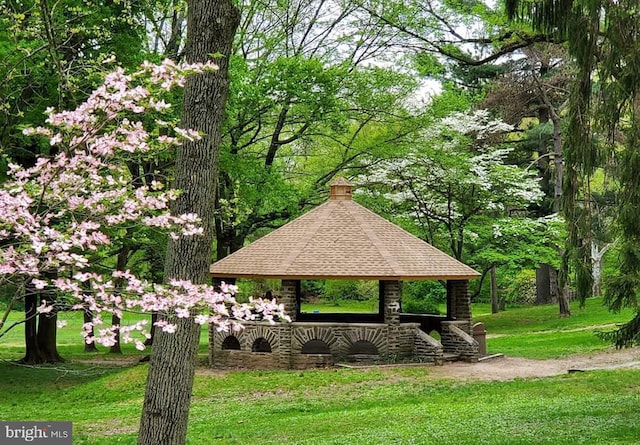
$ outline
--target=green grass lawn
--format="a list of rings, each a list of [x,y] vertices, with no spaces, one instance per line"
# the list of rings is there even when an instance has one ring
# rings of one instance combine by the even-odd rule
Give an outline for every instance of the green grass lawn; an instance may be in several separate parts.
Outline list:
[[[615,329],[615,325],[630,320],[633,312],[629,309],[613,314],[603,305],[602,298],[590,298],[585,303],[585,308],[580,308],[579,302],[572,302],[571,307],[572,317],[559,318],[557,305],[532,306],[509,309],[498,314],[483,313],[474,307],[474,321],[484,322],[488,334],[487,347],[489,353],[504,353],[511,356],[517,356],[537,359],[556,358],[574,354],[583,354],[611,348],[610,344],[600,339],[595,332]],[[479,311],[482,315],[476,315]]]
[[[640,370],[601,371],[550,378],[504,382],[462,382],[428,379],[428,368],[410,368],[355,370],[342,369],[307,371],[233,372],[225,374],[200,373],[196,379],[191,410],[188,443],[193,444],[548,444],[637,444],[640,428],[636,421],[640,411]],[[60,369],[27,369],[3,362],[0,366],[0,418],[7,420],[41,419],[74,421],[74,444],[133,444],[143,397],[146,365],[120,369],[112,369],[73,365]]]
[[[565,445],[582,444],[637,444],[640,436],[640,369],[586,372],[541,379],[522,379],[505,382],[438,380],[429,377],[429,367],[422,367],[294,371],[214,372],[202,367],[195,380],[188,438],[189,444],[446,444],[518,445],[531,444]],[[70,324],[59,332],[60,351],[72,361],[53,367],[23,367],[10,361],[23,355],[21,328],[0,339],[0,420],[72,420],[74,424],[74,444],[134,444],[143,399],[147,365],[120,367],[104,352],[97,355],[104,363],[100,365],[81,363],[78,359],[85,357],[78,332],[82,321],[79,314],[62,315]],[[484,322],[489,333],[499,336],[489,339],[489,351],[542,359],[609,348],[593,334],[594,326],[606,326],[627,320],[631,313],[612,314],[602,307],[600,299],[588,300],[585,310],[572,305],[572,318],[559,319],[556,306],[515,308],[495,315],[484,312],[482,306],[474,307],[476,319]],[[127,347],[126,356],[144,354]],[[206,352],[206,334],[201,339],[202,352]]]
[[[83,314],[78,311],[58,313],[58,319],[67,321],[67,326],[57,330],[57,343],[60,354],[67,359],[84,359],[88,357],[95,357],[106,360],[117,359],[122,356],[108,353],[108,348],[98,346],[100,352],[91,354],[84,353],[84,342],[81,332],[83,321]],[[24,356],[24,328],[19,325],[0,338],[0,359],[17,360]],[[148,351],[137,351],[133,344],[122,344],[122,349],[125,356],[137,356],[142,357],[148,354]],[[203,325],[200,343],[200,354],[207,354],[208,340],[207,327]],[[123,323],[134,323],[140,319],[140,315],[124,313],[123,318]],[[12,312],[9,317],[7,325],[15,321],[21,320],[23,316],[22,312]]]

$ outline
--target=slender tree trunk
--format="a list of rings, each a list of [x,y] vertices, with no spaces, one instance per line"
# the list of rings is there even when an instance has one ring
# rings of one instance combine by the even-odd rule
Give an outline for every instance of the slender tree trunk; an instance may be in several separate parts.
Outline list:
[[[144,342],[145,346],[152,346],[153,344],[154,339],[156,331],[155,323],[158,321],[158,312],[153,312],[151,318],[151,319],[150,337]]]
[[[116,270],[121,271],[121,272],[125,271],[130,251],[130,246],[124,245],[120,250],[117,256]],[[120,333],[119,328],[115,333],[115,344],[110,347],[110,353],[118,354],[122,354],[120,339]],[[112,314],[112,318],[111,322],[112,326],[120,326],[122,320],[116,314]],[[122,279],[118,278],[116,282],[116,288],[120,293],[122,285]]]
[[[99,352],[99,351],[96,346],[95,343],[88,343],[84,342],[84,352],[90,353]],[[91,322],[92,320],[92,316],[91,311],[87,310],[83,310],[83,320],[85,324]],[[93,338],[94,334],[94,329],[92,325],[91,330],[91,335]]]
[[[56,337],[57,331],[57,314],[54,312],[37,314],[37,308],[43,299],[52,304],[52,297],[43,292],[36,292],[33,287],[29,284],[25,297],[25,341],[26,351],[25,356],[19,362],[29,364],[56,363],[65,361],[57,351]]]
[[[34,288],[31,286],[27,286],[25,298],[25,321],[24,325],[25,339],[25,355],[20,361],[20,363],[29,364],[36,364],[43,363],[40,352],[37,340],[37,317],[38,296],[34,292]]]
[[[495,266],[491,268],[490,274],[491,294],[491,301],[492,313],[495,314],[499,312],[499,305],[498,296],[497,283]]]
[[[591,249],[592,257],[592,274],[593,278],[592,289],[592,296],[602,296],[601,281],[604,253],[600,255],[600,251],[595,241],[592,241]]]
[[[559,287],[558,276],[558,270],[552,267],[550,269],[550,291],[551,303],[557,304],[559,300],[559,296],[561,292],[561,288]]]
[[[559,308],[559,313],[560,317],[570,317],[571,315],[569,301],[569,291],[568,286],[565,285],[562,289],[558,296]]]
[[[592,290],[592,296],[602,296],[602,288],[601,284],[602,278],[602,273],[604,256],[606,253],[615,243],[607,243],[600,247],[596,241],[592,239],[591,246],[592,272],[593,279]]]
[[[218,72],[194,76],[187,80],[184,96],[182,127],[200,130],[206,135],[202,140],[185,143],[178,151],[175,169],[175,187],[183,191],[172,207],[174,213],[197,213],[203,221],[204,235],[200,237],[185,237],[169,242],[165,270],[165,279],[186,279],[198,284],[208,282],[208,271],[212,252],[215,185],[222,123],[228,90],[228,61],[235,31],[240,21],[239,12],[230,0],[192,0],[188,2],[186,58],[189,63],[208,61],[211,54],[222,54],[217,61],[220,68]],[[201,327],[189,319],[171,319],[177,326],[177,332],[171,335],[159,330],[155,336],[147,382],[138,440],[140,445],[177,445],[185,443],[190,402]]]
[[[109,349],[109,353],[114,354],[122,354],[120,339],[120,333],[118,328],[115,333],[115,342]],[[112,326],[120,326],[121,322],[121,318],[116,315],[117,314],[112,314],[111,323]]]

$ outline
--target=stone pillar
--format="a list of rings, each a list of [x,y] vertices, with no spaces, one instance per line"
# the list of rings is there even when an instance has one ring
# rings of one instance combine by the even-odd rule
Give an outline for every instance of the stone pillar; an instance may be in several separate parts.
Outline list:
[[[385,324],[397,326],[400,322],[399,317],[400,309],[401,287],[400,281],[381,281],[380,290],[380,299],[382,299],[384,306],[384,322]]]
[[[380,298],[383,302],[384,308],[384,323],[388,325],[387,334],[387,352],[390,359],[397,359],[401,351],[401,345],[402,341],[401,336],[399,315],[400,311],[401,283],[398,281],[380,281]]]
[[[285,313],[290,316],[292,321],[296,321],[297,303],[297,294],[299,286],[299,280],[282,280],[282,282],[280,294],[277,298],[277,302],[284,305]]]
[[[292,325],[289,323],[281,323],[278,328],[279,332],[279,347],[278,368],[283,369],[292,369]]]
[[[461,322],[464,321],[464,324],[458,324],[459,327],[464,330],[467,334],[471,334],[471,321],[472,317],[471,308],[471,299],[469,293],[469,285],[468,280],[449,280],[447,283],[447,316]]]

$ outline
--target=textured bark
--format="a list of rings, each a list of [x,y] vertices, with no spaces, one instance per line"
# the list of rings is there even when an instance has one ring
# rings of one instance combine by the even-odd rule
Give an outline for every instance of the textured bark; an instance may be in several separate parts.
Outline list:
[[[37,364],[42,362],[37,340],[37,313],[36,309],[38,305],[37,302],[37,295],[33,293],[33,287],[28,287],[25,297],[25,321],[24,325],[25,339],[25,346],[26,350],[25,355],[20,361],[20,363],[29,364]]]
[[[559,271],[552,267],[550,270],[550,287],[551,303],[558,303],[560,293],[563,292],[559,285],[558,275]]]
[[[536,305],[542,305],[551,303],[551,266],[548,264],[541,264],[536,271]]]
[[[560,317],[570,317],[571,315],[570,307],[569,302],[569,291],[568,286],[564,286],[558,294],[559,312]]]
[[[183,238],[169,243],[165,268],[165,279],[186,279],[198,284],[208,281],[208,270],[212,251],[214,202],[218,155],[225,104],[228,92],[227,64],[235,31],[239,22],[239,13],[230,0],[209,1],[193,0],[188,2],[186,58],[189,63],[209,61],[210,55],[218,53],[222,55],[217,61],[220,68],[218,72],[190,77],[185,88],[182,127],[200,130],[207,136],[199,141],[185,143],[178,151],[175,169],[175,187],[183,191],[171,209],[176,213],[196,213],[202,218],[205,236]],[[156,333],[152,352],[139,433],[138,443],[146,445],[185,444],[190,402],[201,327],[189,319],[171,320],[178,326],[176,334]]]
[[[64,360],[57,351],[57,313],[46,313],[39,315],[38,324],[37,341],[42,363],[57,363],[64,362]]]
[[[29,364],[57,363],[65,361],[57,351],[56,339],[57,327],[57,316],[54,312],[43,314],[37,314],[37,308],[42,300],[46,300],[51,304],[51,296],[43,293],[39,293],[31,286],[29,286],[25,298],[25,342],[26,350],[25,355],[19,362]]]

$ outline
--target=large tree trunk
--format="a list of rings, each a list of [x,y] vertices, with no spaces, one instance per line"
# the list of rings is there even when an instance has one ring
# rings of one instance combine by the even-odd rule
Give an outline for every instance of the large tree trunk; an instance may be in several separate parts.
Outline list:
[[[541,264],[536,271],[536,300],[535,304],[538,305],[548,304],[551,303],[551,266],[548,264]]]
[[[206,135],[202,140],[185,143],[178,151],[175,169],[175,186],[183,192],[171,208],[176,213],[197,213],[203,220],[204,235],[200,237],[184,237],[169,243],[165,268],[165,279],[183,279],[198,283],[208,282],[208,270],[212,252],[215,185],[221,129],[228,90],[228,61],[235,31],[239,23],[239,13],[230,0],[190,0],[188,4],[186,58],[188,62],[206,62],[215,52],[223,55],[217,61],[220,68],[218,72],[194,76],[187,80],[182,118],[182,127],[200,130]],[[190,319],[171,319],[178,326],[175,335],[158,331],[155,336],[147,382],[138,440],[139,445],[177,445],[186,442],[187,423],[201,328]]]
[[[52,303],[51,295],[41,292],[36,292],[32,286],[28,286],[25,298],[25,342],[26,350],[25,355],[19,362],[29,364],[56,363],[65,361],[57,351],[56,337],[57,331],[57,316],[56,312],[37,314],[37,308],[42,300]]]
[[[37,338],[38,347],[43,363],[59,363],[64,361],[64,360],[57,351],[57,314],[52,312],[53,313],[44,313],[39,315]]]

